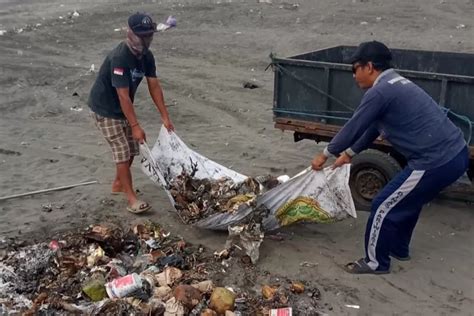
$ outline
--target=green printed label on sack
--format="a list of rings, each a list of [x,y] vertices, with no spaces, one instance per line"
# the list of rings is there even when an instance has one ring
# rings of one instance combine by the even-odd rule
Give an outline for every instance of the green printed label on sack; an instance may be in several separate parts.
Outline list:
[[[281,226],[286,226],[298,222],[302,221],[322,223],[332,222],[333,220],[329,214],[321,208],[320,204],[314,199],[309,197],[300,196],[287,202],[283,206],[279,207],[275,215],[279,222]]]

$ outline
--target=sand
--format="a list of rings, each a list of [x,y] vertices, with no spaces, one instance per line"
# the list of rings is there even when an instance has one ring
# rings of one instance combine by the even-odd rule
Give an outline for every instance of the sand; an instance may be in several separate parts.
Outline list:
[[[92,65],[98,69],[106,53],[124,38],[123,28],[129,14],[138,10],[150,12],[158,22],[173,14],[178,20],[178,28],[157,35],[152,45],[170,114],[179,135],[191,147],[207,157],[246,175],[273,174],[294,174],[308,166],[312,158],[322,147],[310,141],[294,143],[291,134],[274,129],[272,121],[273,72],[265,69],[271,52],[286,56],[340,44],[355,44],[373,38],[383,41],[391,47],[466,52],[474,52],[474,2],[470,0],[443,1],[423,0],[310,1],[286,2],[274,0],[272,5],[255,1],[38,1],[0,0],[0,29],[9,31],[0,37],[0,136],[0,192],[2,196],[97,179],[101,184],[0,202],[0,239],[17,238],[31,242],[44,239],[55,233],[103,221],[128,222],[150,218],[167,226],[189,240],[202,243],[213,249],[221,249],[227,236],[182,225],[162,190],[143,175],[136,164],[133,170],[135,183],[143,198],[153,204],[153,211],[138,217],[125,211],[125,200],[109,195],[114,169],[109,150],[89,119],[86,100],[96,74],[90,71]],[[316,280],[322,291],[322,304],[329,315],[472,315],[474,308],[473,264],[474,260],[473,206],[465,203],[436,200],[423,211],[412,244],[412,261],[405,263],[394,261],[392,274],[383,276],[355,276],[344,273],[340,266],[363,255],[363,236],[367,214],[360,211],[358,218],[331,225],[298,225],[281,230],[285,241],[267,240],[262,244],[260,265],[271,273],[281,273],[291,278]],[[155,141],[161,122],[143,83],[136,97],[137,114],[151,144]],[[247,80],[261,87],[252,90],[241,87]],[[52,204],[53,210],[47,213],[42,210],[43,204]],[[67,17],[74,9],[80,14],[76,17]],[[301,266],[302,262],[314,263],[311,267]],[[345,304],[361,306],[357,310]]]

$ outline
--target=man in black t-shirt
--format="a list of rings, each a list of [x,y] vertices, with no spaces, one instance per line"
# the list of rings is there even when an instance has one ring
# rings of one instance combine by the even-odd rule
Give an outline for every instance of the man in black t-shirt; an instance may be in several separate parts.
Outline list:
[[[165,105],[162,89],[156,75],[156,68],[153,54],[149,49],[156,27],[149,15],[141,13],[137,13],[130,16],[128,20],[127,40],[121,43],[108,54],[99,71],[98,76],[91,90],[88,102],[94,122],[111,147],[116,168],[116,176],[112,186],[112,194],[124,193],[128,200],[127,210],[134,213],[143,212],[151,208],[149,204],[138,199],[133,188],[130,168],[134,157],[139,154],[139,143],[143,143],[146,139],[145,133],[139,124],[134,109],[133,100],[139,84],[146,77],[149,92],[162,118],[163,124],[170,133],[174,130]]]

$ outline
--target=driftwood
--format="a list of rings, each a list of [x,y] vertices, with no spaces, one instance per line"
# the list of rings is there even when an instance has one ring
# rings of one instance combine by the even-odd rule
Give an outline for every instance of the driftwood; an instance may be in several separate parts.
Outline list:
[[[17,194],[1,197],[0,196],[0,201],[1,201],[9,199],[22,197],[27,196],[55,191],[63,190],[73,188],[75,187],[88,185],[98,183],[98,181],[94,180],[95,181],[82,182],[80,183],[63,186],[53,188],[34,191],[25,193]]]

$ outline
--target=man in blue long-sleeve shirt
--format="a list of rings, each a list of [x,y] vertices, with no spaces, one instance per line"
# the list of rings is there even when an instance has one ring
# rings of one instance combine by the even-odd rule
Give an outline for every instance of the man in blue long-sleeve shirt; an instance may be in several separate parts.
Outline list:
[[[365,236],[366,256],[345,266],[347,272],[359,274],[366,273],[380,274],[389,272],[390,264],[390,256],[402,260],[409,260],[409,245],[413,231],[423,205],[432,200],[441,190],[455,181],[467,170],[469,161],[467,145],[460,130],[447,117],[445,113],[427,93],[409,80],[401,76],[390,67],[392,57],[389,49],[379,41],[361,43],[349,61],[353,66],[354,77],[361,89],[368,89],[352,117],[332,140],[322,153],[316,156],[312,162],[313,169],[320,170],[330,156],[337,156],[334,168],[350,162],[353,156],[368,148],[373,141],[380,137],[390,142],[394,148],[406,158],[407,166],[380,191],[373,201]]]

